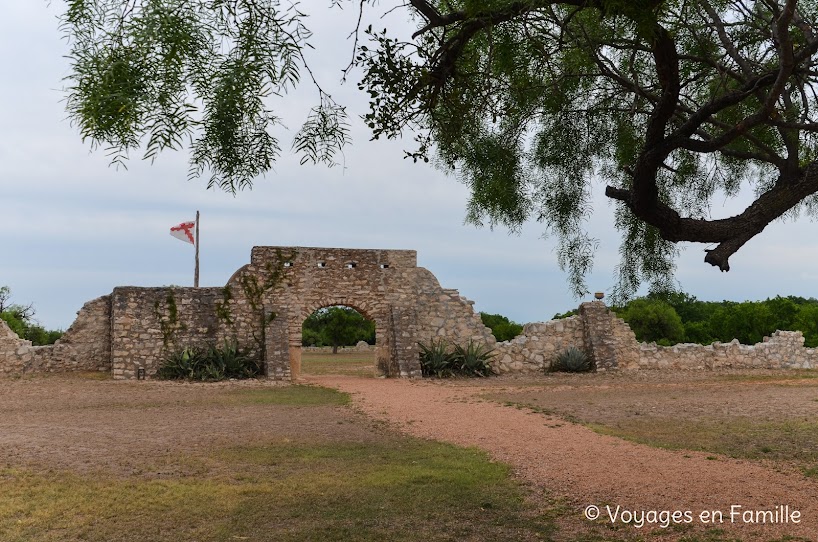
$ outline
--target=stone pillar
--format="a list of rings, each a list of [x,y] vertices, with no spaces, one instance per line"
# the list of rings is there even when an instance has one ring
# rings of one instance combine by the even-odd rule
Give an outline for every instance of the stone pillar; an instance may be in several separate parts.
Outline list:
[[[595,370],[602,371],[618,368],[618,360],[612,326],[613,322],[611,313],[602,301],[583,302],[578,310],[583,323],[583,338],[585,354],[589,356]]]
[[[273,380],[286,380],[291,378],[289,333],[287,311],[280,307],[264,306],[265,321],[269,322],[265,330],[264,343],[265,348],[266,376]],[[270,316],[275,312],[275,316],[270,322]]]

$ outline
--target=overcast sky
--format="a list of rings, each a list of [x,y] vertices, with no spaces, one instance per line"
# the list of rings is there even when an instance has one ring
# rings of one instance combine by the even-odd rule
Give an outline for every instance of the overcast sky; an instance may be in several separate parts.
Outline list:
[[[187,182],[187,155],[183,152],[165,154],[153,165],[133,159],[126,170],[110,168],[104,152],[92,152],[66,119],[61,89],[67,72],[66,45],[57,26],[61,1],[31,0],[7,4],[0,25],[0,165],[0,284],[11,287],[15,303],[34,303],[39,321],[48,328],[67,328],[85,301],[110,293],[115,286],[192,285],[193,247],[169,236],[168,228],[201,212],[201,285],[222,286],[235,270],[249,261],[251,246],[268,245],[403,249],[417,249],[419,264],[433,272],[445,288],[455,288],[476,302],[475,309],[505,315],[519,322],[541,321],[579,305],[568,291],[565,276],[558,268],[552,242],[541,239],[542,225],[530,222],[519,236],[464,224],[467,190],[454,179],[430,167],[402,159],[402,150],[412,142],[372,142],[358,116],[366,112],[367,101],[352,82],[340,87],[340,70],[349,61],[352,45],[345,37],[354,26],[351,12],[317,11],[310,19],[317,51],[311,57],[316,73],[338,101],[348,106],[353,122],[353,145],[346,150],[344,168],[299,166],[296,156],[284,154],[272,173],[256,181],[254,189],[234,196],[205,189],[205,180]],[[730,259],[732,270],[725,274],[703,263],[702,245],[688,246],[680,260],[677,277],[685,291],[705,300],[761,299],[779,294],[818,297],[818,225],[804,221],[774,224]],[[601,241],[589,288],[610,292],[618,259],[619,238],[613,228],[613,210],[597,186],[590,232]],[[304,86],[281,114],[291,130],[279,132],[284,148],[288,148],[299,121],[316,98],[313,88]],[[713,216],[730,216],[738,207],[715,208]],[[305,5],[329,5],[329,0],[311,0]],[[400,24],[395,14],[388,24]]]

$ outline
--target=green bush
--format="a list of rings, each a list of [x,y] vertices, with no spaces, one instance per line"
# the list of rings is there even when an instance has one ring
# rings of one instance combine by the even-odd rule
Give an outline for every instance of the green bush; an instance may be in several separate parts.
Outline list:
[[[659,300],[642,298],[634,300],[623,310],[619,310],[617,315],[625,320],[634,332],[639,341],[650,342],[658,342],[665,338],[669,345],[683,341],[685,334],[685,328],[680,317],[674,308],[666,302]]]
[[[551,371],[570,372],[589,372],[592,368],[591,361],[584,352],[572,346],[558,354],[552,363],[550,369]]]
[[[491,329],[492,333],[498,342],[508,341],[514,338],[522,332],[523,326],[510,320],[506,317],[499,314],[491,314],[480,312],[481,322],[487,327]]]
[[[433,339],[428,346],[422,343],[418,343],[421,350],[420,355],[420,363],[423,376],[446,377],[454,375],[454,358],[453,353],[449,351],[448,344],[443,340],[436,341]]]
[[[427,345],[418,342],[420,349],[420,362],[423,375],[441,378],[453,376],[472,376],[483,377],[494,374],[489,364],[494,354],[494,350],[487,350],[485,346],[470,340],[466,346],[456,345],[450,348],[449,344],[442,339],[437,341],[433,340]]]
[[[485,345],[480,344],[470,340],[465,347],[458,345],[454,345],[453,360],[456,374],[483,377],[493,374],[493,371],[490,366],[490,362],[494,354],[494,350],[486,349]]]
[[[216,381],[232,378],[241,379],[258,377],[263,371],[263,365],[260,360],[248,356],[239,349],[237,343],[225,340],[223,347],[210,346],[202,348],[194,347],[187,347],[173,352],[166,357],[156,374],[157,378],[169,380],[189,380]]]

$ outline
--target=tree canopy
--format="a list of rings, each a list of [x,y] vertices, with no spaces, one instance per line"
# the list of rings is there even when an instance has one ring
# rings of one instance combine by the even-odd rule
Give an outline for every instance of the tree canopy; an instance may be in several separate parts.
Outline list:
[[[811,0],[410,0],[393,8],[406,10],[416,23],[414,35],[362,26],[355,30],[355,65],[362,73],[360,88],[369,94],[371,108],[365,119],[375,138],[413,134],[418,144],[406,154],[413,159],[432,160],[472,188],[467,217],[473,223],[517,229],[533,217],[559,240],[558,259],[577,294],[586,292],[584,278],[592,266],[596,242],[585,230],[594,182],[601,182],[616,207],[616,227],[623,233],[617,297],[630,297],[645,280],[656,290],[674,290],[672,275],[679,242],[706,243],[705,262],[728,272],[730,257],[775,219],[818,211],[818,166],[816,162],[816,69],[818,2]],[[331,163],[348,138],[346,111],[317,84],[302,54],[311,36],[299,7],[271,0],[69,0],[63,25],[72,45],[67,107],[83,138],[109,149],[117,162],[142,145],[147,159],[167,148],[190,147],[192,176],[209,175],[209,185],[232,191],[250,186],[254,178],[270,169],[282,146],[271,130],[278,122],[270,101],[296,88],[305,73],[314,84],[317,104],[292,142],[304,161]],[[713,203],[741,193],[755,192],[753,203],[733,217],[713,217]],[[327,0],[328,4],[375,10],[376,1]]]
[[[818,345],[818,299],[791,296],[770,298],[763,301],[750,301],[738,302],[728,301],[714,302],[700,301],[694,296],[679,292],[651,295],[633,300],[621,307],[613,307],[614,311],[630,325],[639,341],[656,342],[661,345],[670,345],[682,342],[691,343],[710,344],[716,341],[725,343],[737,339],[743,344],[753,344],[762,342],[765,336],[770,336],[777,330],[801,331],[805,338],[805,346],[812,348]]]

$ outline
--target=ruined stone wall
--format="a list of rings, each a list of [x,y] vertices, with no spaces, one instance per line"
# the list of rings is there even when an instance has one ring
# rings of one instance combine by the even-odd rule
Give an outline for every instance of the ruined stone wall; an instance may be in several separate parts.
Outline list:
[[[242,300],[226,297],[223,288],[193,288],[163,287],[157,288],[121,287],[115,289],[112,295],[111,312],[112,340],[111,361],[114,378],[134,378],[139,367],[143,367],[148,377],[153,375],[162,361],[172,352],[188,347],[201,347],[221,344],[226,340],[236,340],[241,348],[250,351],[258,351],[258,346],[247,333],[238,332],[248,328],[250,315],[235,309]]]
[[[291,378],[293,370],[297,371],[301,352],[301,327],[305,319],[317,309],[334,305],[346,305],[357,310],[376,325],[376,355],[379,371],[390,376],[420,377],[418,343],[438,339],[465,344],[470,339],[494,343],[494,338],[473,310],[471,302],[460,296],[456,290],[445,290],[428,270],[417,266],[415,250],[370,250],[300,247],[254,247],[248,273],[253,274],[260,283],[280,269],[281,275],[263,297],[266,313],[276,315],[265,330],[268,349],[269,371],[274,378]]]
[[[33,372],[107,371],[111,369],[111,359],[110,296],[104,296],[87,303],[83,306],[73,324],[54,345],[44,346],[32,346],[31,342],[19,338],[4,322],[0,320],[0,374],[21,374]]]
[[[583,349],[584,327],[580,316],[573,316],[568,318],[540,323],[531,323],[525,325],[521,334],[509,341],[498,343],[495,348],[496,352],[492,365],[495,371],[500,374],[515,372],[540,372],[548,370],[557,354],[572,346]]]
[[[149,378],[168,354],[184,347],[222,344],[226,340],[236,341],[242,350],[265,359],[269,378],[286,379],[298,376],[300,368],[302,322],[315,310],[332,305],[348,305],[376,323],[376,367],[387,376],[420,377],[419,344],[439,340],[466,346],[472,340],[496,351],[492,365],[498,373],[542,371],[549,368],[556,355],[572,345],[588,353],[598,370],[675,368],[682,369],[710,369],[726,367],[818,368],[818,350],[804,348],[801,333],[781,331],[757,345],[724,344],[659,347],[653,344],[639,344],[630,328],[601,302],[582,303],[578,317],[526,325],[521,335],[510,341],[498,344],[469,301],[455,289],[443,289],[432,273],[418,265],[415,250],[369,250],[303,247],[253,247],[250,263],[238,270],[223,288],[116,288],[112,294],[87,303],[62,339],[52,346],[36,347],[18,337],[0,320],[0,374],[48,371],[111,370],[115,378],[134,378],[140,366]]]
[[[479,314],[473,308],[474,302],[461,295],[457,289],[442,289],[436,278],[425,269],[418,268],[413,280],[417,288],[416,298],[423,308],[420,312],[417,331],[418,341],[428,345],[432,340],[443,340],[449,343],[465,346],[471,341],[484,344],[489,348],[495,347],[496,340],[489,329],[483,324]]]
[[[757,345],[742,345],[736,340],[726,344],[716,342],[712,345],[682,344],[666,347],[650,343],[639,343],[630,327],[599,301],[582,304],[579,316],[542,323],[527,324],[520,335],[514,339],[497,345],[494,366],[497,373],[548,371],[555,356],[570,346],[574,346],[582,350],[592,358],[598,370],[675,369],[692,369],[709,370],[723,368],[818,369],[818,349],[805,348],[803,334],[799,331],[778,331]]]
[[[708,369],[731,368],[808,369],[818,368],[818,349],[804,347],[804,337],[800,331],[777,331],[770,337],[765,337],[764,342],[753,345],[744,345],[735,340],[727,344],[717,342],[711,345],[681,344],[668,347],[658,346],[654,343],[641,343],[639,347],[639,356],[638,367],[628,368],[659,369]]]

